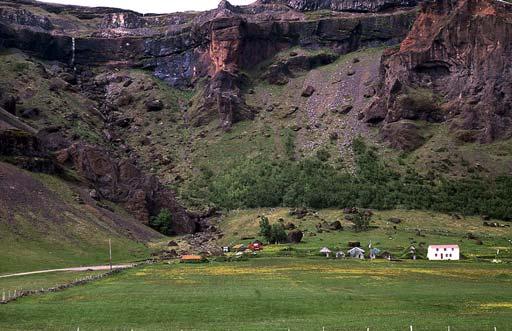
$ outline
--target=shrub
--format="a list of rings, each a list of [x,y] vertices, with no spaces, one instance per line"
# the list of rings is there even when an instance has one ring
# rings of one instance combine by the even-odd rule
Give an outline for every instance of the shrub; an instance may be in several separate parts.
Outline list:
[[[357,232],[367,231],[369,229],[371,220],[371,214],[367,212],[363,211],[359,211],[354,215],[353,216],[352,221],[354,224],[354,230]]]
[[[169,235],[171,231],[172,216],[169,210],[167,209],[162,209],[158,215],[150,219],[150,226],[154,229],[165,235]]]
[[[281,223],[276,223],[271,226],[269,239],[267,240],[271,243],[282,243],[286,242],[287,238],[287,236],[284,227]]]
[[[271,233],[271,227],[268,218],[264,216],[262,216],[260,222],[259,221],[260,230],[259,234],[268,240],[269,240]]]

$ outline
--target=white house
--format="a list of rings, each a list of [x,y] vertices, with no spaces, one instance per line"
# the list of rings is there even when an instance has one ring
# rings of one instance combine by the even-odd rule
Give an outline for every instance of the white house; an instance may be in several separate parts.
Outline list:
[[[428,247],[428,251],[427,258],[430,260],[460,260],[460,250],[458,245],[431,245]]]

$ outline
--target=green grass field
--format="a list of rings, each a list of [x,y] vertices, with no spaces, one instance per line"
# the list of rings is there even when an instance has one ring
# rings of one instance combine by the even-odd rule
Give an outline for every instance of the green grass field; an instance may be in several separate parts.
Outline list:
[[[154,265],[126,271],[120,275],[58,293],[26,298],[0,308],[0,330],[77,330],[155,330],[288,330],[351,330],[407,330],[411,323],[415,330],[446,330],[448,325],[454,330],[475,331],[491,330],[495,326],[500,330],[509,330],[512,323],[512,278],[510,266],[463,262],[454,263],[404,262],[332,260],[321,258],[256,258],[242,262],[201,264],[197,265],[169,264]]]

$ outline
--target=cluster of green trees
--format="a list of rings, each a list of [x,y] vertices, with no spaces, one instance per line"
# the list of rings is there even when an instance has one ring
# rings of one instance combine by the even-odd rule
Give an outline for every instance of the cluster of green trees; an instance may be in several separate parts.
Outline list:
[[[209,174],[201,178],[204,198],[226,209],[287,206],[292,207],[330,208],[358,207],[378,209],[382,210],[398,208],[430,210],[468,214],[484,214],[497,218],[506,218],[512,216],[512,177],[501,177],[494,179],[474,177],[469,179],[459,180],[420,175],[412,169],[403,174],[385,165],[372,148],[367,147],[361,140],[355,140],[353,147],[356,157],[357,168],[354,174],[349,173],[341,167],[337,167],[317,157],[296,161],[291,160],[247,159],[217,175]]]
[[[273,244],[278,243],[284,243],[287,239],[287,235],[285,230],[283,224],[279,223],[280,222],[270,225],[268,218],[264,216],[262,216],[259,223],[260,229],[259,234],[265,238],[268,242]]]

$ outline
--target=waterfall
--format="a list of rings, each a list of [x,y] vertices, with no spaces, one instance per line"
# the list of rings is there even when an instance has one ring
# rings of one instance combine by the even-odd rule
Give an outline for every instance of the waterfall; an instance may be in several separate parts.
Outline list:
[[[72,37],[72,54],[71,65],[74,66],[75,62],[75,54],[76,44],[75,37]]]

